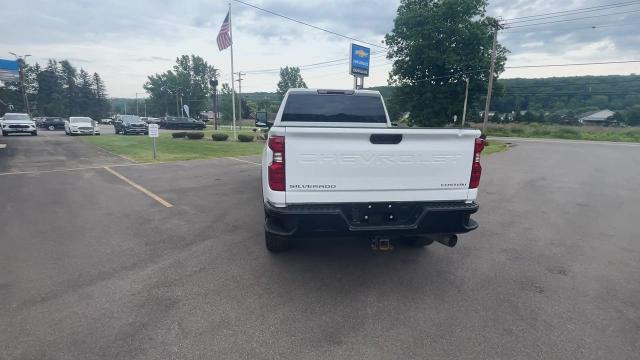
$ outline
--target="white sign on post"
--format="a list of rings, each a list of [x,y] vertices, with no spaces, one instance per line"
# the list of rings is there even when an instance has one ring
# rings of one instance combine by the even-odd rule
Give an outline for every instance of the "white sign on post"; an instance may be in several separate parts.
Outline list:
[[[157,124],[149,124],[148,127],[148,136],[153,139],[153,157],[155,161],[157,158],[156,138],[160,137],[159,136],[159,125]]]
[[[159,128],[158,124],[149,124],[148,127],[148,136],[154,138],[160,137],[159,136]]]

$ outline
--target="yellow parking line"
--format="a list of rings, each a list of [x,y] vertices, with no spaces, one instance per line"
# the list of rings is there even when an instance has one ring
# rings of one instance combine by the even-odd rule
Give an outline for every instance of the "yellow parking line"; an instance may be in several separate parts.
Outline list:
[[[174,207],[173,205],[145,188],[129,179],[123,175],[108,167],[104,166],[103,168],[114,175],[122,180],[134,188],[140,191],[163,205],[168,208]]]

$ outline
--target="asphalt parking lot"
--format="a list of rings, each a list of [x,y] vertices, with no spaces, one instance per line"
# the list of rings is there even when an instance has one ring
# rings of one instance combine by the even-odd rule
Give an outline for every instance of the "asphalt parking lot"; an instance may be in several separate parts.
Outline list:
[[[264,249],[259,158],[253,157],[145,165],[136,164],[55,132],[37,137],[0,137],[9,146],[0,152],[0,359],[501,359],[637,359],[640,352],[640,233],[638,225],[640,146],[628,144],[599,144],[559,141],[515,141],[510,151],[484,158],[477,231],[462,237],[454,250],[435,244],[421,251],[400,246],[390,252],[372,252],[364,239],[317,239],[301,241],[293,252],[273,256]]]

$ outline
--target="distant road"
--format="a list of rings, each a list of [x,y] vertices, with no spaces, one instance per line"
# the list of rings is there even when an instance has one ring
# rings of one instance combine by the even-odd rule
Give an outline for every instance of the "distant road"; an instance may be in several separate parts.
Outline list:
[[[506,137],[498,137],[490,136],[489,139],[493,139],[502,141],[515,142],[525,142],[548,143],[554,143],[577,144],[604,145],[630,146],[631,147],[640,147],[640,143],[622,142],[600,141],[576,140],[559,139],[537,138]]]
[[[291,253],[272,255],[264,247],[259,156],[239,159],[226,158],[147,165],[131,164],[91,147],[78,138],[42,132],[46,135],[0,138],[10,145],[0,155],[5,171],[34,170],[0,177],[0,359],[384,359],[637,359],[640,352],[640,252],[638,221],[640,148],[632,144],[537,139],[501,138],[514,144],[510,150],[482,158],[483,173],[479,193],[478,230],[462,236],[453,250],[438,244],[416,250],[398,244],[393,252],[373,252],[366,238],[317,238],[301,240]],[[110,171],[98,165],[118,162]],[[168,201],[173,207],[162,206],[157,197]],[[75,169],[48,171],[62,166]]]

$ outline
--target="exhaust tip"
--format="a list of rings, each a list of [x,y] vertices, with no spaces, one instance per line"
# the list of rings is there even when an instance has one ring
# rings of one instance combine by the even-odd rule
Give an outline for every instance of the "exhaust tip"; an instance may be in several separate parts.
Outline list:
[[[436,236],[435,235],[434,240],[450,248],[452,248],[456,246],[458,239],[457,235],[453,234],[449,235],[446,235]]]

